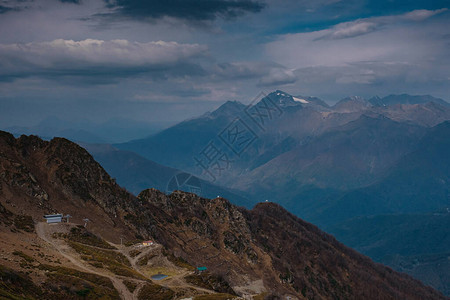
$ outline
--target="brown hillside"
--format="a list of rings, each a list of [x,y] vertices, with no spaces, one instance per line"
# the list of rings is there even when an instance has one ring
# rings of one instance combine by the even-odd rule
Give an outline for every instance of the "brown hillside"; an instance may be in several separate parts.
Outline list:
[[[242,293],[256,293],[261,279],[265,289],[280,295],[289,295],[307,299],[446,299],[442,295],[430,288],[424,286],[418,281],[406,275],[395,272],[389,268],[373,262],[368,258],[346,247],[313,225],[299,219],[278,205],[271,203],[260,203],[251,211],[234,206],[224,199],[205,199],[182,192],[176,192],[168,196],[156,190],[145,190],[137,198],[160,207],[160,213],[153,215],[154,221],[153,233],[161,243],[192,264],[198,266],[205,266],[213,272],[221,275],[234,287]]]
[[[122,222],[121,218],[127,205],[135,201],[134,197],[118,186],[95,160],[82,148],[64,138],[55,138],[48,143],[35,136],[22,136],[17,139],[5,132],[0,132],[0,193],[2,202],[13,212],[20,215],[31,215],[35,221],[43,221],[43,214],[57,213],[70,214],[73,222],[82,223],[85,218],[89,219],[89,227],[107,239],[118,242],[120,234],[130,238],[134,237],[132,231]]]

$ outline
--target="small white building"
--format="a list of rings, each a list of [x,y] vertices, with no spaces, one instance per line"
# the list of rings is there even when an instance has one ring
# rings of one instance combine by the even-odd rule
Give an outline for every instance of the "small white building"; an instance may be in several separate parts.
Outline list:
[[[62,221],[63,215],[61,214],[54,214],[50,215],[44,215],[44,217],[47,221],[48,224],[53,223],[61,223]]]
[[[142,242],[142,245],[145,246],[149,246],[153,245],[153,241],[149,240],[147,241]]]

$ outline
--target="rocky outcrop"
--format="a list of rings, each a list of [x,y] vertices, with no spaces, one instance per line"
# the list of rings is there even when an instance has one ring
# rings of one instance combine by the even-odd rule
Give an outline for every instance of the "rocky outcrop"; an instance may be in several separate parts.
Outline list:
[[[167,195],[155,190],[145,190],[138,197],[142,204],[154,208],[146,211],[152,220],[152,232],[157,235],[157,239],[175,254],[195,266],[205,266],[212,272],[220,275],[235,288],[245,286],[248,293],[256,293],[251,284],[262,279],[264,289],[277,295],[289,295],[301,298],[329,299],[333,298],[348,299],[445,299],[442,295],[408,276],[396,272],[382,265],[373,263],[370,259],[343,245],[313,225],[295,217],[280,206],[273,203],[261,203],[250,211],[233,205],[223,198],[205,199],[189,193],[177,192]]]

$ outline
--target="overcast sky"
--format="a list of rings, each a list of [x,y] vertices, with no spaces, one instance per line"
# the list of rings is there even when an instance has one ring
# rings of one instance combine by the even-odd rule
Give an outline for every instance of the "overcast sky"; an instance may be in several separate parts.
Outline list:
[[[144,121],[176,121],[199,115],[218,106],[226,100],[248,102],[261,91],[280,89],[295,95],[317,96],[329,102],[351,95],[367,97],[397,93],[428,94],[450,101],[450,1],[418,0],[414,1],[376,0],[179,0],[153,1],[129,0],[0,0],[0,126],[32,125],[48,116],[58,116],[63,119],[103,121],[118,117]]]

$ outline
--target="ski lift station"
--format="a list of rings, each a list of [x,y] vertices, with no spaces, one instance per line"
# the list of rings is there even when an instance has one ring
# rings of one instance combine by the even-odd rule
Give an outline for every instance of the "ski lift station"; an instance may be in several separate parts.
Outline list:
[[[49,215],[44,215],[44,217],[47,221],[48,224],[55,223],[61,223],[62,221],[63,215],[61,214],[53,214]]]

